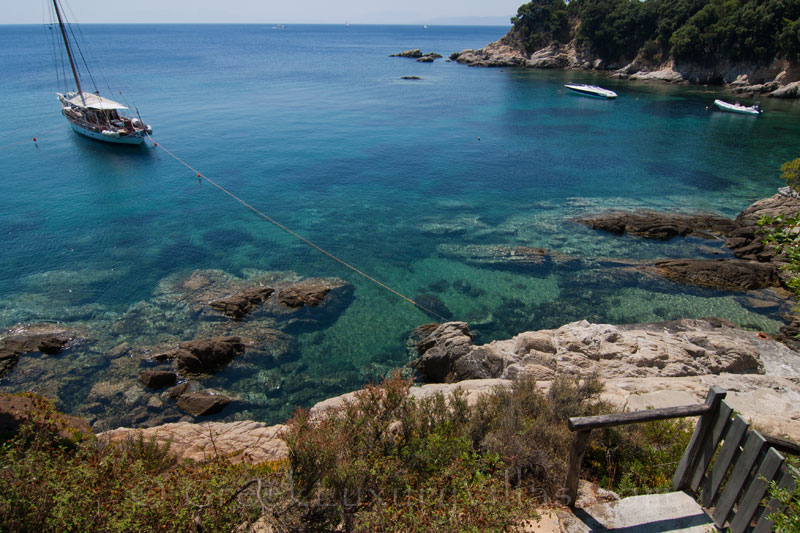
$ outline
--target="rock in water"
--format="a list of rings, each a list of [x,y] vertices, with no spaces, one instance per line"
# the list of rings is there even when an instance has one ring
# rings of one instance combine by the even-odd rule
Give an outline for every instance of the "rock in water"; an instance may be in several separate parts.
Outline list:
[[[668,240],[678,236],[693,236],[706,238],[722,235],[726,236],[736,225],[735,221],[712,214],[684,214],[652,211],[644,212],[629,212],[615,211],[592,216],[575,219],[575,221],[586,225],[591,228],[617,234],[628,234],[651,239]]]
[[[734,259],[698,260],[679,259],[659,261],[655,263],[655,270],[661,275],[673,281],[681,283],[732,291],[742,291],[766,288],[780,285],[778,271],[775,265],[768,263],[764,263]]]
[[[179,349],[166,355],[173,360],[179,369],[194,373],[202,373],[215,371],[226,365],[231,360],[244,352],[245,347],[240,337],[235,336],[231,337],[219,337],[207,339],[187,341],[179,344]]]
[[[154,389],[159,389],[173,386],[177,380],[177,375],[171,371],[149,370],[141,370],[138,380],[144,387]]]
[[[415,58],[419,58],[423,56],[421,49],[409,49],[396,54],[389,55],[392,57],[398,57]]]
[[[193,416],[207,416],[216,414],[223,410],[232,400],[225,396],[201,391],[198,392],[182,394],[178,399],[177,404],[179,408]]]
[[[313,307],[319,306],[323,301],[326,295],[330,292],[331,288],[324,285],[310,284],[301,283],[283,290],[279,293],[278,298],[279,302],[289,308],[300,308],[305,305]]]
[[[258,287],[245,290],[239,294],[234,295],[213,301],[209,304],[211,307],[220,311],[225,315],[236,320],[240,320],[270,297],[274,293],[274,289],[269,287]]]
[[[455,361],[469,353],[473,345],[473,338],[467,324],[463,322],[450,322],[438,326],[428,335],[418,342],[417,348],[421,356],[410,364],[423,376],[426,381],[439,382],[445,382],[452,374],[452,368]]]
[[[13,368],[21,355],[28,353],[39,352],[49,355],[55,355],[65,348],[68,344],[76,338],[77,334],[48,324],[31,326],[4,338],[0,344],[0,378]]]
[[[436,318],[450,319],[453,315],[449,309],[437,296],[429,294],[418,294],[415,299],[416,303],[421,307],[423,311],[433,314]]]

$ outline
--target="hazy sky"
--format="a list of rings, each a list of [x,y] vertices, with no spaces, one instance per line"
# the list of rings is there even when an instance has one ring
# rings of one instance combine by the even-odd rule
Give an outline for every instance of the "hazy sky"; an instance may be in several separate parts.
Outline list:
[[[112,22],[140,22],[163,23],[167,22],[284,23],[358,23],[389,24],[506,23],[525,0],[391,0],[157,0],[136,0],[132,1],[108,0],[61,0],[70,21],[81,23]],[[27,0],[20,2],[4,2],[0,24],[39,24],[49,20],[48,0]]]

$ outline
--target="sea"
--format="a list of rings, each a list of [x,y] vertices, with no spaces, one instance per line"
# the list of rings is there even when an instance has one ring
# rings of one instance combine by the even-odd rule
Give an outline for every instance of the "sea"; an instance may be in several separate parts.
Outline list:
[[[691,238],[651,241],[593,231],[572,219],[611,210],[658,210],[712,213],[732,217],[757,199],[773,195],[781,185],[780,164],[800,156],[800,102],[763,98],[760,118],[716,112],[711,102],[725,95],[720,88],[626,81],[584,71],[472,68],[447,60],[452,52],[482,47],[507,33],[504,26],[273,25],[84,25],[72,27],[85,86],[126,104],[153,127],[153,139],[140,147],[113,146],[77,136],[60,114],[55,92],[71,88],[55,28],[47,25],[0,27],[2,127],[0,131],[0,329],[7,332],[29,324],[57,324],[80,332],[79,339],[60,355],[27,354],[0,383],[0,392],[33,391],[52,398],[65,411],[86,416],[97,430],[123,425],[146,425],[183,418],[171,399],[136,384],[139,369],[160,367],[147,358],[158,350],[214,331],[255,336],[267,343],[192,385],[227,394],[236,400],[211,419],[283,422],[295,408],[356,389],[406,366],[415,355],[410,333],[421,325],[446,319],[468,322],[479,344],[581,320],[615,324],[717,316],[750,330],[776,334],[791,306],[771,292],[732,293],[676,284],[647,273],[640,266],[662,258],[730,257],[719,241]],[[334,279],[344,287],[333,304],[281,314],[264,311],[237,323],[187,303],[190,279],[214,284],[287,283],[308,279]],[[563,88],[569,82],[599,84],[620,94],[612,101],[581,97]],[[219,187],[382,284],[377,284],[303,242],[224,193]],[[432,64],[389,55],[414,48],[443,55]],[[520,260],[520,250],[542,249],[539,260]],[[422,304],[435,313],[423,311],[385,287]]]

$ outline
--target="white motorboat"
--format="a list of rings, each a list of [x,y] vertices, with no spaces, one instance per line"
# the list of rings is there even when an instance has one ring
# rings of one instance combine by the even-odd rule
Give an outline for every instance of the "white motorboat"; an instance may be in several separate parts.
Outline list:
[[[751,106],[744,106],[738,103],[733,104],[717,99],[716,99],[713,104],[721,110],[729,112],[757,116],[763,113],[758,104]]]
[[[52,0],[54,11],[77,89],[77,91],[56,94],[61,106],[61,112],[76,132],[87,137],[106,142],[118,144],[142,144],[147,136],[153,129],[139,118],[131,118],[120,112],[129,108],[112,100],[102,97],[97,90],[93,93],[83,91],[73,56],[67,31],[62,16],[59,0]]]
[[[613,99],[617,97],[617,94],[613,91],[599,87],[600,86],[581,84],[565,84],[565,87],[581,95],[606,99]]]

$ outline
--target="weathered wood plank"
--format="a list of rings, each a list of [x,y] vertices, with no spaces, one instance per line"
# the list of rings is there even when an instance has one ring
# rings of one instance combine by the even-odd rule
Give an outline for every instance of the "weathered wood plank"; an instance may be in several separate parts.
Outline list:
[[[769,435],[762,433],[768,444],[780,452],[795,455],[800,455],[800,445],[790,440]]]
[[[784,507],[778,499],[771,499],[765,507],[759,520],[754,528],[753,533],[770,533],[773,529],[773,522],[768,519],[769,514],[780,512]],[[781,472],[777,482],[777,488],[793,491],[795,487],[795,480],[791,473],[791,468],[784,467]]]
[[[733,459],[736,455],[748,428],[747,422],[740,416],[736,415],[730,425],[724,438],[724,442],[716,459],[710,475],[703,480],[702,487],[701,504],[706,508],[710,507],[723,481]]]
[[[756,512],[766,492],[768,482],[774,479],[784,461],[784,457],[777,451],[773,448],[770,448],[761,463],[756,475],[745,494],[741,499],[730,527],[732,533],[744,533]]]
[[[710,411],[710,406],[703,404],[694,404],[694,405],[670,407],[640,411],[583,417],[573,417],[568,420],[568,426],[571,431],[581,431],[637,423],[668,419],[702,415]]]
[[[697,423],[692,437],[676,469],[673,479],[673,490],[683,490],[689,487],[689,478],[698,455],[704,444],[704,442],[710,435],[712,427],[722,401],[726,397],[726,392],[721,388],[717,386],[712,386],[708,392],[705,404],[707,408],[705,413],[700,417]]]
[[[715,523],[719,527],[723,527],[743,488],[745,482],[750,472],[757,460],[766,441],[758,432],[750,431],[742,451],[735,463],[732,472],[720,497],[712,517]]]
[[[695,462],[694,468],[691,474],[690,481],[691,491],[696,492],[714,455],[721,440],[725,430],[731,423],[730,419],[733,409],[723,401],[721,403],[712,426],[710,436],[704,440]]]
[[[566,488],[569,506],[574,506],[577,498],[579,478],[583,459],[586,447],[592,430],[576,431],[571,448],[566,481]]]

